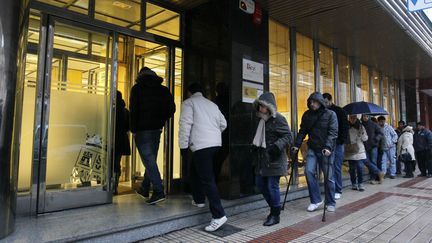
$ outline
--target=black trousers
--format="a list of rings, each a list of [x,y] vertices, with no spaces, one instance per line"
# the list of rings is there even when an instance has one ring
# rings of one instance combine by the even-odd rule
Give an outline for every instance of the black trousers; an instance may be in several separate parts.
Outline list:
[[[192,163],[191,173],[192,187],[192,194],[193,198],[196,203],[205,203],[205,197],[207,197],[209,204],[210,211],[214,219],[218,219],[225,216],[225,212],[222,206],[215,181],[213,168],[213,164],[215,157],[216,153],[219,151],[220,147],[212,147],[195,151],[193,154]]]
[[[416,153],[416,158],[418,163],[419,169],[420,170],[422,175],[432,175],[432,160],[431,155],[432,155],[431,151],[427,150],[425,151],[421,151]]]
[[[404,162],[405,164],[406,175],[411,176],[413,176],[413,173],[415,169],[415,163],[416,161],[414,160],[412,161],[406,161]]]

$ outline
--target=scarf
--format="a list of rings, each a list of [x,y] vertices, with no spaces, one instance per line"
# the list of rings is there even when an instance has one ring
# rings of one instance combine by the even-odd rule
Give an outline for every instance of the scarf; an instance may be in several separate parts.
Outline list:
[[[266,148],[266,141],[265,136],[266,138],[265,131],[265,124],[267,120],[271,117],[269,114],[265,114],[258,112],[257,115],[260,119],[261,118],[258,125],[255,136],[253,140],[253,145],[255,145],[257,147]]]

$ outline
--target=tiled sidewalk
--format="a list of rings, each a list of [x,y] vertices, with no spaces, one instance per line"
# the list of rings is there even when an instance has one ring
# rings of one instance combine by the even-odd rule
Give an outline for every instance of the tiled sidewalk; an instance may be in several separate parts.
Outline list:
[[[268,209],[262,209],[236,215],[229,217],[228,224],[240,228],[240,231],[225,237],[219,237],[203,231],[204,225],[186,229],[151,239],[144,242],[432,242],[432,179],[421,178],[407,179],[398,178],[394,180],[387,179],[382,185],[370,185],[364,193],[347,189],[343,192],[343,198],[338,201],[336,213],[327,213],[326,222],[322,222],[322,210],[310,213],[305,210],[309,202],[308,198],[302,199],[287,203],[286,208],[281,215],[281,223],[272,227],[261,226],[268,213]]]

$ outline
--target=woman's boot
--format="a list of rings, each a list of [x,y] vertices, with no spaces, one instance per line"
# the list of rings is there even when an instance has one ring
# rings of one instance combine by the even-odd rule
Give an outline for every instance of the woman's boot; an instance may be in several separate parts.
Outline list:
[[[278,207],[271,207],[271,212],[267,220],[263,225],[266,226],[271,226],[279,223],[280,221],[280,210],[281,210],[280,206]]]

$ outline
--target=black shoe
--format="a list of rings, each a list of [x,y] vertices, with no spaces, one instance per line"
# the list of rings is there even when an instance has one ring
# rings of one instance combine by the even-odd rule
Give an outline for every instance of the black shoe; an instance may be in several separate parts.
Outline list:
[[[278,224],[280,221],[280,216],[272,215],[271,215],[263,225],[264,226],[270,226]]]
[[[428,176],[424,173],[422,173],[417,176],[419,177],[426,177]]]
[[[390,179],[395,179],[395,176],[390,176]]]
[[[164,193],[163,192],[161,193],[153,193],[153,194],[150,199],[146,201],[147,204],[152,205],[156,204],[156,203],[164,201],[166,198]]]
[[[141,188],[137,189],[139,190],[135,190],[136,193],[142,197],[146,199],[149,198],[149,192],[148,190],[144,190]]]
[[[432,178],[432,174],[428,174],[427,177],[428,178]]]
[[[403,176],[403,178],[413,178],[415,176],[411,175],[407,175]]]

